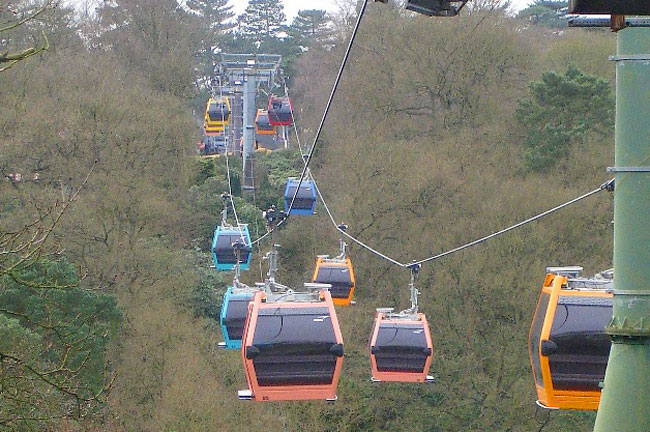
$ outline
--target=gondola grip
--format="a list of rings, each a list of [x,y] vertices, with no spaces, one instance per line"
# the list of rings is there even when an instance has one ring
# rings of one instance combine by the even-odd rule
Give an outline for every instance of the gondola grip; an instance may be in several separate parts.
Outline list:
[[[247,346],[246,349],[246,358],[250,360],[256,358],[260,353],[260,351],[258,347],[252,346]]]
[[[336,345],[332,345],[329,351],[330,351],[330,353],[337,357],[342,357],[344,354],[344,349],[342,344],[334,344]]]
[[[549,340],[542,340],[541,343],[541,355],[544,356],[548,356],[556,353],[558,348],[556,344],[553,341]]]

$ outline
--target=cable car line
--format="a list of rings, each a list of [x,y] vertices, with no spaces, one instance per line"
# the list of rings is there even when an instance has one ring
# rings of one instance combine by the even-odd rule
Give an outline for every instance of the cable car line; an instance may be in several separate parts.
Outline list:
[[[236,211],[236,207],[233,198],[229,162],[228,148],[226,145],[225,152],[225,158],[227,175],[228,185],[228,191],[230,200],[234,215],[235,221],[240,232],[240,236],[243,244],[246,245],[246,239],[243,233],[240,228],[240,222]],[[223,87],[224,86],[220,85],[219,90],[220,100],[224,100],[223,91]],[[225,130],[224,133],[225,136]]]
[[[509,227],[450,250],[430,257],[412,262],[416,265],[436,260],[484,242],[490,239],[498,236],[554,213],[562,209],[600,192],[605,190],[612,191],[614,186],[614,179],[612,178],[595,189],[580,196],[550,209],[520,222]]]
[[[403,268],[409,268],[440,259],[447,256],[474,246],[550,215],[566,207],[576,203],[597,193],[604,190],[613,190],[614,179],[609,180],[597,188],[580,196],[506,228],[444,252],[405,264],[382,253],[342,230],[336,222],[312,175],[311,177],[316,191],[335,229],[344,236],[368,251],[393,264]],[[364,0],[336,77],[311,147],[307,153],[297,186],[286,212],[287,217],[271,228],[263,235],[250,243],[250,247],[259,243],[271,234],[286,222],[296,201],[300,188],[308,172],[309,165],[312,159],[321,133],[339,84],[366,8],[368,0]],[[301,153],[302,149],[299,141],[296,123],[294,118],[294,128]],[[482,21],[478,22],[474,29],[480,25]]]
[[[325,209],[328,216],[332,224],[337,231],[344,236],[368,251],[402,268],[406,268],[407,266],[396,260],[376,250],[355,237],[351,235],[341,228],[341,224],[337,223],[318,186],[313,174],[310,175],[316,192]],[[297,144],[301,155],[304,154],[298,131],[296,122],[294,116],[293,127]],[[289,95],[288,88],[285,87],[285,92]]]
[[[312,173],[311,178],[317,194],[324,207],[329,218],[332,224],[337,231],[344,236],[368,251],[389,262],[403,268],[411,268],[429,262],[434,261],[484,242],[552,214],[562,209],[604,190],[612,191],[614,187],[614,180],[613,178],[602,184],[598,188],[527,219],[506,228],[457,247],[427,258],[413,261],[408,264],[405,264],[378,251],[340,228],[340,224],[337,223],[322,194]],[[293,125],[297,143],[301,154],[303,153],[295,119]]]
[[[358,16],[345,53],[336,77],[327,103],[322,117],[311,147],[308,154],[294,193],[286,212],[288,216],[291,213],[299,191],[305,177],[319,138],[335,95],[348,59],[362,19],[365,12],[368,0],[364,0]],[[251,247],[264,239],[276,229],[286,222],[288,217],[279,223],[273,228],[262,236],[252,242]]]

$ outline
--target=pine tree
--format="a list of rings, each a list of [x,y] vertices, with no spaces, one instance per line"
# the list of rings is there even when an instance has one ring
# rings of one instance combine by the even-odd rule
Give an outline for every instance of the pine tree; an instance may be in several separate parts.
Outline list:
[[[219,48],[223,49],[225,45],[228,45],[228,31],[237,25],[231,20],[235,15],[232,10],[233,6],[229,4],[230,0],[188,0],[186,4],[188,8],[198,16],[198,20],[200,24],[200,29],[198,37],[200,39],[199,66],[204,76],[204,81],[208,81],[213,72],[213,55],[215,48]]]
[[[217,37],[234,27],[236,24],[230,21],[235,15],[232,10],[233,6],[229,4],[231,0],[188,0],[186,4],[188,8],[199,15],[208,33]]]
[[[239,21],[239,30],[242,36],[246,38],[252,39],[259,43],[265,40],[275,38],[282,29],[286,16],[284,12],[284,6],[281,0],[249,0],[248,6],[243,14],[238,17]]]
[[[525,129],[526,166],[533,171],[540,171],[554,165],[557,160],[565,156],[572,144],[583,142],[590,133],[594,132],[603,134],[613,127],[615,107],[615,102],[611,95],[609,83],[601,78],[583,73],[574,66],[569,66],[564,75],[552,71],[543,73],[540,82],[531,82],[530,86],[531,96],[520,100],[516,113],[516,118]]]
[[[321,44],[327,41],[331,37],[331,32],[328,26],[329,18],[325,10],[319,10],[313,9],[311,10],[299,10],[291,25],[287,30],[289,35],[298,45],[305,46],[310,46],[316,43]]]
[[[553,28],[559,28],[566,27],[566,21],[562,18],[566,13],[568,2],[564,0],[536,0],[526,8],[520,11],[517,15],[517,17],[531,21],[535,25]]]

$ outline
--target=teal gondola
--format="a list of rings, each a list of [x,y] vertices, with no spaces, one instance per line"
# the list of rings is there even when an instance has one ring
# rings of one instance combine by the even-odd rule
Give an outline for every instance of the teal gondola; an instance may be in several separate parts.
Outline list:
[[[212,256],[215,268],[220,271],[227,271],[234,270],[237,260],[234,244],[238,243],[243,244],[240,255],[239,264],[241,270],[249,270],[252,252],[250,235],[247,225],[242,224],[237,227],[220,225],[215,230],[212,243]]]
[[[300,185],[295,201],[290,213],[292,215],[315,215],[316,196],[316,192],[314,184],[310,179],[305,178]],[[294,195],[298,186],[299,180],[290,176],[287,182],[284,194],[284,200],[285,212],[289,212],[289,208]]]
[[[248,313],[248,306],[254,295],[257,290],[246,286],[229,286],[224,296],[220,316],[220,324],[224,340],[224,342],[219,344],[221,347],[235,349],[241,348],[242,336]]]

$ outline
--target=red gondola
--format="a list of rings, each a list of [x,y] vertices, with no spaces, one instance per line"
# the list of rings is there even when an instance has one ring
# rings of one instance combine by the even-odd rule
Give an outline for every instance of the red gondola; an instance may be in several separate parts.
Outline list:
[[[279,96],[271,95],[267,109],[269,121],[270,124],[276,126],[290,126],[293,122],[293,109],[291,99],[287,96],[281,97]]]

